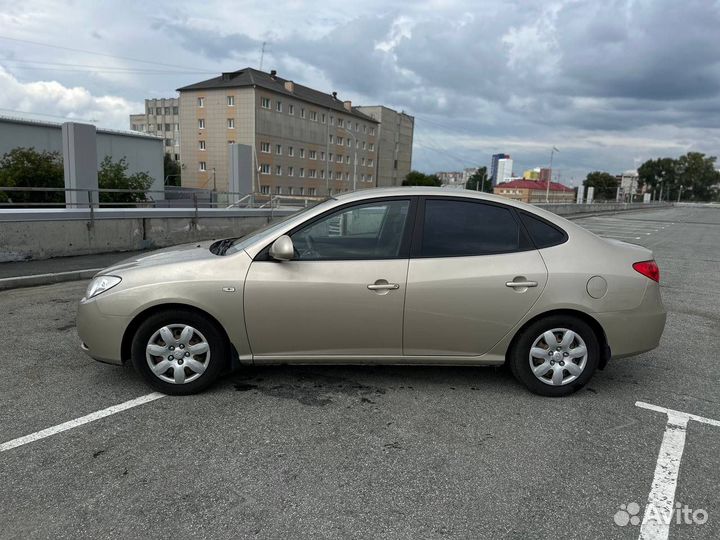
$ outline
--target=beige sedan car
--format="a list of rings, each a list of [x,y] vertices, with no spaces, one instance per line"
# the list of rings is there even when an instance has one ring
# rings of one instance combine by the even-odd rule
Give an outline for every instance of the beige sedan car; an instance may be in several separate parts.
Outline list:
[[[206,388],[223,373],[244,364],[255,365],[275,363],[354,364],[509,365],[516,378],[535,393],[551,396],[567,395],[581,387],[612,358],[623,358],[656,348],[667,320],[659,289],[659,271],[651,252],[643,247],[601,238],[554,214],[532,206],[481,193],[433,188],[370,189],[338,196],[242,238],[173,247],[130,259],[98,273],[80,302],[77,327],[84,351],[99,361],[118,365],[130,359],[152,387],[168,394],[189,394]]]

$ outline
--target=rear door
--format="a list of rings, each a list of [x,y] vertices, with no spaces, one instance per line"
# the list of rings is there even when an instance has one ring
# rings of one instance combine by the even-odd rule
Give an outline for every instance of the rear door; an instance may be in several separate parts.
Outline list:
[[[421,199],[409,266],[405,307],[403,351],[405,355],[481,355],[488,351],[516,325],[538,299],[547,281],[547,270],[540,255],[530,242],[514,209],[505,205],[458,197],[429,198]]]

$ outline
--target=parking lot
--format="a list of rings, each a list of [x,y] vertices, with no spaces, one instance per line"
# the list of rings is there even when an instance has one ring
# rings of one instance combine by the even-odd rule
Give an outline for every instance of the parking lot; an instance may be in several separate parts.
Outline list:
[[[638,538],[638,524],[619,525],[614,516],[634,503],[644,507],[657,480],[658,456],[669,419],[664,413],[636,406],[636,401],[720,421],[720,377],[717,370],[720,345],[720,292],[714,282],[720,268],[720,207],[677,207],[584,218],[575,221],[594,232],[652,248],[661,269],[663,298],[670,313],[660,348],[638,357],[613,361],[576,395],[558,400],[530,395],[505,369],[428,367],[265,367],[240,370],[201,395],[157,399],[82,425],[0,451],[0,537],[128,537],[395,538],[556,538]],[[151,393],[133,370],[96,363],[80,351],[74,325],[76,304],[87,283],[69,283],[0,292],[0,314],[4,336],[0,365],[0,445]],[[690,419],[687,424],[674,501],[708,513],[704,524],[670,523],[669,538],[720,538],[720,427]]]

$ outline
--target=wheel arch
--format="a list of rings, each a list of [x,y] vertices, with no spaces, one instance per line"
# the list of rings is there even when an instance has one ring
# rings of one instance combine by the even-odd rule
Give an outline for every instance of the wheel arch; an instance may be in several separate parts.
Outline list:
[[[206,311],[193,305],[189,304],[175,302],[173,303],[163,303],[150,306],[135,315],[124,331],[121,343],[121,357],[123,364],[131,358],[132,342],[136,332],[142,323],[149,317],[157,313],[165,311],[180,310],[192,311],[208,319],[219,329],[231,352],[231,356],[229,360],[229,367],[235,367],[238,362],[238,354],[236,349],[232,343],[224,326],[212,315]]]
[[[603,370],[611,357],[611,353],[607,337],[605,331],[599,321],[590,315],[582,311],[569,308],[564,308],[546,311],[536,315],[524,323],[515,333],[508,347],[508,353],[513,350],[518,340],[526,328],[537,321],[552,316],[563,315],[577,318],[588,324],[593,330],[598,340],[600,347],[600,357],[598,369]]]

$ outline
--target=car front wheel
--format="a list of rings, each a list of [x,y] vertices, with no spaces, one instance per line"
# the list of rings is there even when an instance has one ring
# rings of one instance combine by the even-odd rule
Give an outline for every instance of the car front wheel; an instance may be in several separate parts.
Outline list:
[[[567,395],[574,392],[586,384],[593,374],[599,364],[600,350],[598,340],[592,328],[582,320],[571,316],[555,315],[536,321],[528,326],[519,337],[509,355],[509,363],[514,376],[533,392],[541,395],[557,397]]]
[[[227,362],[228,349],[223,335],[216,325],[196,312],[181,310],[168,310],[151,315],[139,327],[134,338],[132,348],[132,358],[134,366],[154,389],[167,394],[180,395],[196,393],[206,388],[216,380]]]

